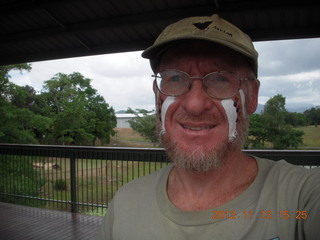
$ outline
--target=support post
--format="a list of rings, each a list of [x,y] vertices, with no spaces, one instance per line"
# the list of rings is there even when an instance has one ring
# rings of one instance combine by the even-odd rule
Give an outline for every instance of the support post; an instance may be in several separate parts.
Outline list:
[[[71,212],[76,213],[78,212],[77,201],[76,181],[76,160],[73,154],[72,154],[70,158],[70,169],[71,187]]]

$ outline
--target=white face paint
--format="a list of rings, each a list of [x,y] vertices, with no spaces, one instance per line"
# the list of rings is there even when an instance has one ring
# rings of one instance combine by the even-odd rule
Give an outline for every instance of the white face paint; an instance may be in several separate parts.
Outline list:
[[[166,114],[169,107],[175,100],[175,97],[169,96],[168,96],[163,103],[161,109],[161,114],[162,130],[164,134],[166,130],[165,127]]]
[[[242,110],[243,116],[246,116],[245,105],[245,97],[244,93],[242,89],[239,90],[241,100]]]
[[[234,101],[231,99],[225,99],[221,101],[221,103],[225,110],[227,116],[229,127],[229,133],[228,138],[229,136],[229,142],[232,142],[235,138],[237,133],[236,130],[237,111],[235,106],[234,105]]]
[[[237,134],[236,128],[236,124],[238,115],[237,112],[237,108],[234,103],[235,103],[234,100],[230,99],[225,99],[221,101],[221,103],[224,108],[228,119],[229,127],[229,133],[228,138],[229,136],[229,141],[232,142],[235,138]],[[245,98],[244,93],[242,89],[239,90],[241,105],[243,115],[244,117],[246,113],[245,110]]]

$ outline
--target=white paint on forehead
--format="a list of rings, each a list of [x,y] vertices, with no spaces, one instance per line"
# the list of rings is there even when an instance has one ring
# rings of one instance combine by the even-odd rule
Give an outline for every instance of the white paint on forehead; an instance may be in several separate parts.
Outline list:
[[[166,131],[165,126],[166,114],[169,107],[175,100],[175,97],[169,96],[164,100],[164,101],[161,108],[161,117],[162,127],[162,131],[164,132]]]
[[[236,130],[237,111],[235,106],[234,105],[234,101],[231,99],[225,99],[220,102],[225,110],[227,117],[229,125],[229,133],[228,138],[229,136],[229,141],[232,142],[235,138],[237,133]]]

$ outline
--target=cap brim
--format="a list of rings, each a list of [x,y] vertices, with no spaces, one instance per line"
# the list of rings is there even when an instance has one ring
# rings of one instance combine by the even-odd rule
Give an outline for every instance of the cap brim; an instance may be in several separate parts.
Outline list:
[[[178,43],[179,43],[190,40],[199,40],[206,41],[219,44],[226,47],[231,49],[239,53],[245,57],[253,68],[255,74],[257,77],[257,68],[256,59],[252,57],[252,55],[250,52],[244,51],[243,47],[238,46],[222,39],[214,39],[210,38],[210,39],[203,37],[188,37],[190,38],[174,39],[170,39],[170,41],[165,41],[160,44],[151,46],[145,50],[142,54],[142,57],[146,58],[151,60],[150,61],[151,67],[154,72],[156,72],[156,66],[162,54],[168,50],[170,48]]]

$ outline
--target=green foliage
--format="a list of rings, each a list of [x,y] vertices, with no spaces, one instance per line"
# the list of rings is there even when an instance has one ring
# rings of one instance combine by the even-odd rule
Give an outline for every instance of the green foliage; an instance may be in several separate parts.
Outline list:
[[[276,137],[271,137],[272,140],[269,140],[272,142],[273,146],[273,148],[278,149],[286,149],[290,147],[296,148],[301,144],[303,143],[303,135],[304,135],[303,131],[297,130],[292,127],[293,126],[287,125],[285,125],[280,128],[278,133]]]
[[[116,122],[117,122],[115,114],[113,108],[108,105],[105,101],[103,97],[99,95],[92,97],[88,103],[87,108],[89,112],[89,115],[88,128],[95,138],[93,139],[98,138],[101,142],[102,143],[109,143],[110,141],[110,136],[114,136],[116,131],[112,130],[116,127]]]
[[[133,110],[129,108],[127,111],[129,113],[133,113],[136,117],[131,120],[128,121],[132,129],[141,134],[145,139],[150,141],[154,143],[156,143],[158,140],[156,132],[156,123],[155,114],[151,112],[153,111],[149,111],[142,109],[136,109],[136,111]]]
[[[307,119],[303,113],[289,112],[288,112],[285,118],[285,122],[291,126],[296,127],[307,126],[308,124]]]
[[[92,88],[90,79],[84,77],[79,73],[66,74],[60,73],[56,74],[53,78],[44,82],[43,91],[37,95],[35,90],[29,86],[20,87],[9,82],[9,70],[21,70],[23,66],[27,71],[31,65],[15,65],[11,66],[0,67],[0,80],[2,79],[0,103],[0,142],[13,143],[69,144],[84,145],[94,144],[96,139],[100,139],[101,143],[108,143],[111,136],[115,134],[114,129],[116,126],[116,119],[113,108],[106,103],[102,96],[98,95],[96,90]]]
[[[53,126],[52,131],[45,139],[50,143],[84,145],[93,144],[97,138],[106,143],[110,142],[110,135],[114,135],[113,129],[116,125],[116,119],[113,108],[108,105],[102,96],[98,95],[96,90],[92,88],[90,79],[86,78],[79,73],[66,74],[58,73],[52,79],[45,81],[43,94],[42,92],[37,103],[39,111],[53,119]]]
[[[300,113],[292,112],[288,112],[285,118],[286,125],[287,124],[288,124],[294,127],[306,126],[308,125],[307,120],[304,114]]]
[[[264,127],[264,123],[262,117],[262,115],[258,114],[252,114],[250,117],[250,122],[248,143],[252,145],[250,146],[255,149],[260,149],[264,148],[265,144],[265,142],[267,139],[267,132],[265,128]]]
[[[22,87],[11,83],[9,85],[8,91],[8,95],[7,97],[10,103],[11,103],[17,107],[22,108],[27,108],[31,110],[33,106],[36,99],[36,92],[33,87],[27,85]]]
[[[39,143],[39,139],[41,139],[41,137],[51,125],[51,121],[49,118],[36,114],[28,109],[23,108],[19,108],[7,102],[0,98],[0,115],[2,116],[0,119],[0,142],[13,143]]]
[[[28,64],[18,64],[16,65],[0,66],[0,116],[1,114],[0,123],[0,142],[13,143],[37,143],[41,142],[41,138],[46,130],[50,128],[51,122],[49,118],[40,115],[32,111],[33,106],[36,98],[36,92],[32,87],[28,86],[21,87],[9,82],[10,76],[9,72],[12,70],[19,70],[21,73],[23,70],[30,71],[32,65]]]
[[[8,92],[10,83],[9,80],[11,76],[10,76],[9,72],[13,70],[17,70],[21,72],[24,70],[26,71],[30,71],[31,69],[31,65],[29,64],[25,64],[25,63],[23,64],[18,64],[12,65],[0,66],[0,98],[6,98],[6,96]]]
[[[294,130],[293,126],[288,124],[289,120],[288,113],[285,108],[285,97],[279,94],[269,99],[264,108],[260,116],[256,115],[252,115],[251,120],[251,124],[249,132],[249,140],[254,148],[259,148],[263,147],[265,142],[271,143],[274,149],[286,149],[291,147],[296,148],[303,142],[303,132],[295,129]],[[294,115],[298,118],[299,115]]]
[[[32,161],[13,156],[9,157],[10,156],[0,155],[0,194],[0,201],[18,204],[33,206],[39,206],[45,205],[31,199],[18,198],[8,195],[2,195],[5,194],[20,195],[24,196],[39,197],[41,188],[46,182],[41,178],[40,172],[32,168]]]
[[[67,189],[67,184],[65,180],[63,179],[59,179],[55,180],[54,184],[54,188],[59,191],[66,191]]]
[[[304,116],[305,116],[309,125],[319,126],[318,125],[320,124],[320,107],[314,107],[310,109],[309,109],[304,112]]]

